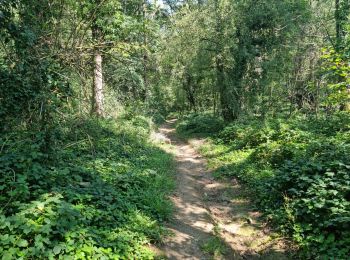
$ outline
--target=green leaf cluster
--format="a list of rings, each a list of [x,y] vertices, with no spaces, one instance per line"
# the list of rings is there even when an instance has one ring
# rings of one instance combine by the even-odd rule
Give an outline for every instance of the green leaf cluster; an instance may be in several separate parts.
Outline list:
[[[208,143],[201,148],[202,153],[209,158],[209,166],[215,169],[215,175],[219,177],[235,177],[239,179],[250,187],[257,206],[264,212],[266,217],[282,232],[292,237],[301,247],[302,254],[308,258],[327,258],[346,259],[350,252],[350,161],[350,118],[348,113],[338,113],[332,116],[315,119],[299,116],[287,119],[280,118],[263,121],[249,118],[227,125],[220,133],[210,135]]]
[[[60,128],[50,154],[45,154],[39,150],[42,136],[36,136],[31,133],[22,133],[23,140],[19,135],[13,136],[9,135],[0,139],[1,150],[0,157],[0,255],[5,259],[31,259],[35,258],[62,259],[152,259],[153,254],[148,247],[148,243],[160,241],[166,232],[161,223],[171,215],[171,205],[167,197],[173,186],[172,174],[172,157],[148,142],[150,129],[149,120],[141,117],[130,120],[122,118],[117,121],[81,119],[72,118]]]

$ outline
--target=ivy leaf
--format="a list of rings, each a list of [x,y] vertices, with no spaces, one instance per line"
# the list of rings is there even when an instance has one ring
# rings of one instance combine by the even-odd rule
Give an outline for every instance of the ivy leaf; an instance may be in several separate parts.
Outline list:
[[[62,249],[63,248],[59,245],[56,245],[53,249],[53,253],[56,255],[60,253]]]
[[[26,240],[22,239],[18,241],[17,244],[18,247],[27,247],[28,246],[28,242]]]

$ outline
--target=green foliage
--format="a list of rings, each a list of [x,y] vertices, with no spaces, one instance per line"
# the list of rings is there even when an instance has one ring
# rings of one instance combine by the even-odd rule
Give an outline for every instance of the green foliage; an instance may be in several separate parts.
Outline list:
[[[149,116],[156,118],[159,123],[167,113],[153,103],[154,111],[149,111],[150,104],[145,103],[145,97],[151,89],[146,89],[144,79],[153,73],[153,67],[147,71],[148,64],[152,59],[152,54],[145,45],[155,46],[153,38],[158,29],[151,3],[143,15],[137,2],[104,1],[50,1],[44,0],[32,1],[3,0],[0,7],[0,173],[0,258],[9,259],[65,258],[70,259],[151,259],[153,254],[147,248],[149,243],[160,241],[165,232],[161,224],[171,215],[171,206],[167,196],[173,185],[171,176],[172,160],[170,156],[148,142],[150,132],[154,126]],[[133,104],[129,112],[119,116],[118,120],[98,120],[86,117],[90,109],[92,69],[91,58],[97,47],[103,54],[104,79],[114,100],[107,105],[109,113],[117,114],[115,104]],[[134,100],[143,100],[136,110]],[[152,19],[147,18],[152,11]]]
[[[32,132],[4,136],[0,141],[1,152],[0,157],[0,238],[0,255],[6,259],[65,258],[84,259],[88,258],[99,259],[152,259],[154,254],[147,248],[147,243],[159,241],[166,232],[161,223],[171,215],[171,205],[166,196],[174,185],[171,176],[172,157],[147,142],[150,130],[149,120],[140,116],[132,120],[102,121],[71,119],[60,126],[55,141],[55,145],[49,155],[40,151],[41,135],[36,135]]]
[[[276,108],[281,109],[276,103],[280,104],[282,100],[286,102],[288,94],[284,85],[291,81],[289,77],[292,72],[291,60],[293,57],[296,46],[299,42],[298,38],[308,25],[311,14],[311,7],[308,1],[284,1],[266,0],[257,2],[253,0],[238,1],[216,0],[212,0],[199,4],[192,3],[183,5],[171,18],[171,22],[164,39],[164,49],[161,56],[163,76],[174,91],[174,107],[181,111],[207,111],[212,108],[214,112],[221,113],[226,121],[231,121],[247,113],[251,114],[256,113],[263,114]]]
[[[217,175],[236,175],[255,189],[257,200],[263,209],[312,254],[342,258],[348,253],[349,227],[349,115],[334,112],[349,110],[349,56],[348,1],[339,0],[340,6],[334,10],[334,1],[282,0],[278,1],[228,0],[188,2],[165,1],[174,8],[171,12],[157,3],[134,1],[94,1],[2,0],[0,6],[0,252],[4,258],[126,258],[147,259],[153,257],[146,247],[149,242],[159,241],[164,231],[160,223],[169,217],[171,208],[166,197],[173,184],[169,176],[171,157],[147,142],[153,126],[164,121],[169,112],[200,111],[213,110],[213,114],[221,113],[227,121],[241,120],[226,126],[221,118],[205,114],[194,114],[184,117],[177,130],[184,136],[197,135],[212,136],[211,143],[202,149],[210,158],[210,165],[217,168]],[[107,118],[120,117],[117,121],[86,119],[91,107],[91,87],[93,79],[92,57],[97,50],[102,56],[104,89]],[[263,119],[288,110],[290,117],[296,109],[316,113],[318,120],[296,118],[292,119],[256,120],[255,115]],[[126,112],[122,115],[117,111],[122,105]],[[255,117],[249,120],[240,118],[248,115]],[[328,16],[334,11],[334,19]]]
[[[323,68],[325,76],[329,79],[330,83],[325,87],[324,92],[327,94],[323,100],[324,105],[333,110],[340,106],[341,110],[349,109],[348,105],[350,101],[350,94],[348,88],[350,81],[350,74],[349,76],[350,69],[348,65],[349,63],[349,48],[344,49],[340,52],[336,52],[333,48],[329,48],[324,50],[323,57]]]
[[[306,257],[346,259],[350,252],[349,242],[350,236],[350,146],[350,117],[348,113],[339,113],[329,117],[314,119],[299,117],[287,120],[281,119],[268,120],[264,122],[252,119],[228,125],[217,135],[212,137],[208,144],[201,148],[202,153],[208,157],[210,167],[216,168],[215,172],[216,176],[235,176],[248,185],[254,192],[256,202],[270,220],[283,232],[292,236],[301,246]]]
[[[219,131],[223,128],[224,124],[223,120],[219,117],[213,116],[209,114],[191,114],[189,115],[184,117],[181,121],[177,126],[177,132],[182,135],[188,135],[197,134],[204,135],[213,134]]]

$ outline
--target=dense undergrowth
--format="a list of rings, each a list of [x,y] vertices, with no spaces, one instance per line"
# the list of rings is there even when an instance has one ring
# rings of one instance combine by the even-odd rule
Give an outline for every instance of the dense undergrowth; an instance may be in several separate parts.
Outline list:
[[[301,117],[286,119],[271,119],[264,122],[256,119],[243,120],[227,125],[217,132],[218,119],[202,115],[194,115],[184,118],[179,124],[177,130],[183,136],[207,133],[208,141],[200,150],[209,160],[209,166],[214,169],[216,176],[236,177],[247,184],[251,189],[258,206],[273,223],[284,233],[291,236],[301,247],[301,252],[304,257],[328,259],[347,259],[350,254],[350,115],[345,113],[340,113],[336,115],[317,119]]]
[[[172,157],[147,141],[151,126],[146,118],[138,117],[133,119],[105,120],[84,119],[79,118],[68,120],[61,126],[57,126],[54,141],[49,150],[42,146],[43,137],[39,134],[18,129],[16,135],[8,134],[0,137],[0,255],[5,259],[151,259],[154,255],[148,248],[149,243],[159,241],[166,232],[161,223],[168,218],[172,208],[166,196],[173,186],[171,174],[172,168]]]

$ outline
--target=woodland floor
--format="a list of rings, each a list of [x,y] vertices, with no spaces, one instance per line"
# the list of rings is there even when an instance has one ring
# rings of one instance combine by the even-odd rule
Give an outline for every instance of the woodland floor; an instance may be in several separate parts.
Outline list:
[[[171,139],[171,145],[164,145],[164,149],[174,154],[176,161],[177,174],[176,179],[177,187],[171,199],[174,205],[174,212],[172,220],[167,225],[172,234],[165,240],[160,252],[164,259],[289,259],[287,243],[270,230],[260,218],[261,214],[255,210],[249,198],[249,193],[234,179],[219,181],[213,178],[207,167],[205,158],[201,157],[196,150],[204,141],[197,139],[185,141],[177,137],[175,133],[176,119],[166,122],[160,129],[158,135],[164,140]]]

